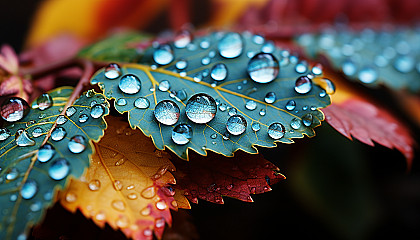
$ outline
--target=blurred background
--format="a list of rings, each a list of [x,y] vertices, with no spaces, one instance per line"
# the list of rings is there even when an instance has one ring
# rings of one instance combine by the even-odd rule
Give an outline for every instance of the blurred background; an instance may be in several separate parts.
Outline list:
[[[350,141],[325,123],[316,129],[317,135],[314,139],[303,138],[290,145],[282,145],[273,149],[260,149],[265,158],[277,165],[288,179],[272,187],[273,191],[265,194],[253,196],[255,203],[246,203],[233,199],[225,198],[225,205],[219,205],[202,201],[192,205],[192,209],[174,216],[174,229],[183,229],[184,234],[166,234],[166,239],[287,239],[291,238],[328,239],[378,239],[383,238],[420,239],[420,176],[419,151],[416,147],[412,170],[408,173],[404,156],[400,152],[380,146],[370,147],[356,140]],[[293,35],[317,30],[334,23],[346,24],[359,29],[364,26],[401,25],[416,26],[420,19],[420,0],[277,0],[203,0],[199,1],[185,0],[46,0],[25,0],[15,1],[1,0],[0,44],[9,43],[18,53],[38,45],[57,35],[68,34],[85,43],[93,42],[121,29],[135,29],[154,34],[170,30],[175,31],[186,27],[198,29],[248,29],[279,41],[289,42]],[[75,215],[67,212],[57,205],[49,212],[43,225],[35,230],[33,239],[45,239],[54,234],[60,239],[124,239],[123,235],[108,228],[101,230],[79,213]],[[416,141],[419,142],[420,131],[418,125],[401,111],[394,103],[390,102],[386,90],[372,90],[372,95],[385,105],[393,108],[393,113],[409,126]]]

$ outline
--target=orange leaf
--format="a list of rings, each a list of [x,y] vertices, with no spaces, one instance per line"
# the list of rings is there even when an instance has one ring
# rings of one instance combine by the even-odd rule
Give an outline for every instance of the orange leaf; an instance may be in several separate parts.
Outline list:
[[[91,165],[84,177],[80,180],[72,180],[66,190],[60,194],[60,202],[67,209],[73,212],[79,209],[87,217],[91,218],[98,225],[103,227],[106,222],[115,229],[120,228],[126,236],[135,239],[151,239],[154,232],[157,237],[161,238],[166,223],[171,224],[170,209],[178,209],[178,203],[174,197],[175,191],[167,185],[175,183],[173,175],[166,170],[175,170],[166,153],[156,149],[151,141],[139,131],[132,130],[127,123],[115,117],[108,117],[107,121],[109,126],[100,142],[94,145],[97,152],[93,155]],[[182,203],[182,197],[177,194],[176,198]]]

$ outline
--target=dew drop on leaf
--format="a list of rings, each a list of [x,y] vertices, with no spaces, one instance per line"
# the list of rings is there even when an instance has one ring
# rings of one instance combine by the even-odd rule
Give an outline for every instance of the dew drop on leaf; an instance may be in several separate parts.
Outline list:
[[[317,64],[311,68],[313,69],[311,70],[312,74],[317,75],[321,75],[323,73],[322,68],[323,67],[319,64]]]
[[[413,57],[409,56],[398,56],[400,57],[396,58],[393,65],[396,70],[402,73],[408,73],[415,69],[415,61]]]
[[[130,94],[135,94],[139,92],[141,88],[141,84],[140,79],[136,76],[132,74],[127,74],[122,77],[119,82],[119,88],[123,93]]]
[[[350,60],[345,60],[347,61],[344,61],[341,67],[342,70],[344,74],[348,76],[352,76],[356,74],[357,70],[357,68],[354,62]]]
[[[28,179],[23,185],[21,189],[20,190],[20,194],[22,197],[22,198],[27,200],[33,198],[38,191],[38,184],[34,181],[36,180]]]
[[[91,180],[88,184],[88,188],[92,191],[97,191],[99,190],[101,186],[101,182],[99,180],[95,179]]]
[[[124,211],[126,207],[124,202],[120,200],[113,200],[111,204],[114,209],[120,211]]]
[[[71,192],[68,192],[65,197],[65,200],[70,203],[72,203],[76,201],[77,199],[77,195]]]
[[[116,105],[120,106],[124,106],[127,105],[127,100],[124,98],[120,98],[116,100]]]
[[[268,92],[265,97],[264,100],[266,103],[271,104],[275,102],[276,100],[276,94],[273,92]]]
[[[141,215],[146,216],[150,215],[151,211],[151,209],[147,206],[141,210],[140,213]]]
[[[8,122],[15,122],[20,120],[25,116],[27,115],[30,109],[28,103],[24,100],[20,98],[16,97],[12,97],[7,99],[2,103],[0,112],[3,119]]]
[[[154,111],[154,115],[157,121],[161,123],[161,124],[168,125],[168,126],[173,125],[178,121],[180,114],[180,110],[177,104],[174,102],[170,100],[161,100],[156,106]]]
[[[301,74],[305,73],[308,69],[308,65],[306,61],[301,61],[297,63],[295,67],[295,71],[300,74]]]
[[[305,114],[302,118],[302,121],[303,125],[307,126],[305,127],[310,127],[313,121],[313,115],[311,113],[307,113],[309,114]]]
[[[63,127],[59,127],[55,128],[51,134],[51,139],[55,141],[59,141],[63,139],[66,135],[67,133]]]
[[[248,63],[247,70],[248,74],[252,80],[258,83],[268,83],[272,81],[278,76],[279,72],[279,65],[278,61],[272,54],[268,53],[259,53],[252,57]]]
[[[264,109],[260,109],[259,114],[261,116],[265,116],[266,114],[266,110]]]
[[[275,49],[275,46],[273,42],[271,41],[269,41],[265,43],[264,44],[261,49],[262,52],[267,53],[273,53]]]
[[[4,141],[5,140],[11,136],[11,134],[9,130],[10,129],[4,128],[0,128],[0,141]]]
[[[15,137],[16,146],[17,145],[22,147],[29,146],[33,146],[37,143],[33,140],[28,137],[26,130],[22,129],[19,129],[16,134]]]
[[[193,135],[191,126],[187,124],[181,123],[174,127],[172,131],[172,139],[174,142],[175,143],[179,145],[184,145],[188,143],[192,137],[192,135]]]
[[[188,119],[195,123],[204,124],[209,122],[215,117],[217,110],[217,106],[216,102],[213,97],[207,94],[203,93],[198,93],[194,95],[188,100],[188,101],[185,108],[186,115]]]
[[[77,111],[75,107],[71,106],[68,108],[67,108],[66,112],[66,116],[69,117],[73,116],[76,112]]]
[[[141,109],[145,109],[149,107],[150,105],[150,103],[148,99],[143,97],[140,97],[135,100],[134,105],[135,107]]]
[[[377,80],[378,76],[378,74],[375,69],[374,69],[370,67],[364,67],[358,72],[358,76],[359,80],[363,82],[364,83],[368,83],[366,84],[372,83]]]
[[[85,123],[88,119],[88,115],[84,114],[81,114],[79,117],[79,122],[81,123]]]
[[[70,170],[70,166],[69,162],[65,159],[61,158],[59,158],[52,163],[48,171],[50,177],[55,180],[61,180],[65,178],[69,174]]]
[[[239,135],[240,135],[246,131],[247,124],[246,120],[243,116],[239,115],[234,115],[228,118],[226,125],[226,128],[229,133],[236,136]]]
[[[103,211],[99,211],[95,216],[95,219],[99,221],[104,221],[106,219],[106,215]]]
[[[37,101],[37,105],[40,110],[44,110],[52,106],[53,104],[53,100],[51,96],[47,93],[44,93],[38,97],[36,103]]]
[[[45,144],[39,148],[37,159],[40,162],[47,162],[50,160],[51,160],[55,153],[56,152],[54,147],[51,144],[47,143]]]
[[[167,204],[166,203],[163,199],[156,202],[156,208],[159,210],[164,210],[167,208]]]
[[[268,135],[272,138],[277,140],[278,139],[282,138],[284,136],[285,130],[284,126],[280,123],[272,123],[268,128]]]
[[[19,170],[18,172],[17,168],[13,168],[9,169],[6,173],[6,180],[11,181],[15,180],[19,175]]]
[[[174,60],[174,56],[172,48],[168,45],[166,44],[162,44],[164,45],[159,45],[155,50],[153,54],[153,59],[157,64],[162,65],[166,65],[170,63]]]
[[[86,147],[86,141],[84,137],[80,135],[75,135],[77,136],[73,136],[68,143],[68,148],[71,152],[76,154],[84,151]]]
[[[133,200],[137,199],[138,197],[139,196],[135,193],[129,193],[127,196],[128,199]]]
[[[240,34],[231,32],[230,33],[226,33],[219,42],[218,45],[218,50],[221,56],[225,58],[235,58],[241,55],[241,54],[243,50],[243,42],[241,37]]]
[[[145,188],[141,193],[141,196],[147,199],[153,198],[156,194],[156,190],[154,186],[153,186]]]
[[[162,80],[159,84],[158,88],[160,91],[165,92],[169,90],[171,86],[170,87],[170,82],[167,80]]]
[[[260,129],[260,124],[258,123],[253,123],[251,126],[252,130],[256,132],[258,132]]]
[[[312,90],[312,83],[311,79],[306,76],[302,76],[298,78],[295,83],[295,87],[294,88],[297,93],[301,94],[305,94]]]
[[[105,112],[105,108],[100,104],[96,104],[92,106],[90,114],[92,118],[97,119],[101,117]],[[80,122],[80,119],[79,120]]]
[[[211,70],[210,73],[211,78],[216,81],[222,81],[226,79],[228,74],[228,71],[226,65],[222,63],[218,63],[214,65]]]
[[[301,126],[301,120],[297,118],[293,118],[290,123],[290,126],[294,129],[296,130],[300,128]]]
[[[67,122],[68,121],[67,117],[63,115],[59,115],[56,120],[57,125],[61,125]]]
[[[253,109],[254,111],[257,107],[257,103],[256,102],[252,100],[248,100],[245,105],[245,108],[252,111]]]
[[[39,201],[37,201],[35,202],[30,205],[30,209],[32,212],[36,212],[40,211],[42,207],[42,203]]]
[[[188,64],[188,62],[184,59],[180,59],[182,60],[177,61],[175,65],[175,67],[179,70],[183,70],[187,68]]]
[[[122,73],[119,65],[115,63],[110,63],[105,69],[105,70],[104,74],[106,78],[112,80],[117,78],[121,76]]]
[[[186,30],[181,30],[181,31],[177,33],[174,39],[174,46],[177,48],[184,48],[189,44],[192,42],[193,37],[190,31]]]
[[[335,93],[336,89],[336,88],[333,82],[330,80],[326,78],[322,78],[322,79],[317,80],[317,84],[322,88],[324,89],[327,94],[331,95]]]
[[[122,181],[116,180],[114,180],[113,185],[113,186],[115,190],[120,191],[122,190],[123,186],[121,182]]]

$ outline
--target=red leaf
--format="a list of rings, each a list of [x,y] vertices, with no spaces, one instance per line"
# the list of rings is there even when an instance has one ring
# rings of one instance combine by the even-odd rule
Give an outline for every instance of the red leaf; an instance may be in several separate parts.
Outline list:
[[[261,154],[248,154],[238,150],[233,157],[224,157],[214,153],[209,153],[208,156],[203,156],[193,153],[190,157],[190,161],[188,162],[178,159],[173,161],[177,168],[177,171],[173,173],[177,181],[175,187],[184,191],[184,195],[192,202],[197,203],[198,198],[215,203],[223,204],[222,196],[226,196],[249,202],[253,201],[250,194],[260,194],[271,190],[270,184],[274,184],[286,178],[278,172],[279,170],[275,165],[264,159]]]

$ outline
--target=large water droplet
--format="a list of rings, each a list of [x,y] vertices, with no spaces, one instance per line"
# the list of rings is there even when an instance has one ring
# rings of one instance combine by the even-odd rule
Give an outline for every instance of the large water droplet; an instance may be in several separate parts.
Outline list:
[[[38,184],[33,180],[32,179],[28,179],[23,185],[20,191],[22,198],[27,200],[33,198],[38,191]]]
[[[107,79],[111,79],[112,80],[118,78],[122,73],[119,65],[115,63],[111,63],[105,68],[104,75]]]
[[[217,63],[219,64],[216,64],[212,67],[210,75],[212,79],[213,79],[216,81],[221,81],[225,80],[228,74],[228,71],[226,65],[222,63]]]
[[[47,143],[45,144],[39,148],[37,160],[41,162],[46,162],[50,160],[51,160],[55,153],[56,152],[54,147],[51,144]]]
[[[169,81],[167,80],[162,80],[159,84],[158,89],[163,92],[167,91],[169,90],[171,86]]]
[[[68,147],[71,152],[74,153],[80,153],[85,150],[86,146],[86,141],[84,137],[80,135],[75,135],[77,136],[72,137],[68,143]]]
[[[16,97],[12,97],[7,99],[2,103],[1,108],[1,116],[5,121],[10,122],[15,122],[20,120],[27,115],[30,109],[28,103],[24,100],[20,98]]]
[[[259,53],[252,57],[248,63],[247,70],[247,71],[249,75],[252,80],[258,83],[267,83],[272,81],[278,76],[279,72],[279,65],[278,61],[272,54],[268,53]]]
[[[156,106],[154,111],[154,115],[157,121],[165,125],[171,125],[175,124],[178,120],[180,115],[180,110],[177,104],[174,102],[170,100],[161,100]]]
[[[64,128],[60,127],[56,127],[58,128],[55,128],[51,134],[51,136],[52,140],[57,141],[59,141],[63,139],[66,135],[67,134]]]
[[[234,115],[230,117],[229,118],[227,122],[226,127],[226,128],[229,133],[233,135],[239,135],[245,132],[246,131],[247,123],[246,119],[243,116],[239,115]]]
[[[161,65],[166,65],[170,63],[174,60],[174,56],[172,48],[168,45],[167,44],[163,44],[163,45],[158,46],[158,48],[154,51],[153,56],[154,61],[158,64]]]
[[[302,117],[302,121],[303,123],[306,127],[310,127],[313,121],[313,115],[310,113],[307,114]]]
[[[48,171],[50,177],[55,180],[61,180],[63,179],[69,174],[70,170],[70,166],[69,162],[66,159],[60,158],[58,159],[57,159],[53,162],[52,163]]]
[[[52,106],[53,104],[53,100],[51,96],[47,93],[45,93],[41,95],[37,98],[37,105],[40,110],[44,110]]]
[[[272,138],[276,140],[282,138],[284,136],[285,130],[284,126],[280,123],[273,123],[269,126],[268,131],[268,135]]]
[[[122,77],[119,82],[119,88],[123,93],[130,94],[135,94],[139,92],[141,88],[141,83],[139,78],[135,75],[131,74],[127,74]]]
[[[248,100],[245,105],[245,108],[252,111],[253,109],[254,111],[257,107],[257,103],[256,102],[252,100]]]
[[[0,128],[0,141],[4,141],[5,140],[11,136],[11,134],[9,130],[10,129],[4,128]]]
[[[221,56],[225,58],[235,58],[242,54],[243,48],[243,42],[241,37],[240,34],[231,32],[225,34],[218,44],[218,49]]]
[[[66,116],[69,117],[73,116],[76,112],[77,111],[75,107],[71,106],[70,107],[66,109]]]
[[[16,134],[15,137],[15,141],[17,145],[22,147],[29,146],[33,146],[37,143],[33,140],[28,137],[26,130],[20,129],[19,129]]]
[[[297,118],[293,118],[290,123],[290,126],[294,129],[296,130],[300,128],[301,126],[301,120]]]
[[[6,173],[6,180],[7,180],[11,181],[16,179],[19,175],[19,170],[18,172],[17,168],[13,168],[9,169]]]
[[[311,79],[306,76],[302,76],[298,78],[295,83],[295,88],[294,88],[297,93],[301,94],[305,94],[312,90],[312,83]]]
[[[79,117],[79,122],[81,123],[85,123],[88,119],[89,118],[88,115],[84,114],[81,114]]]
[[[188,101],[186,105],[185,110],[187,116],[192,122],[202,124],[210,122],[215,116],[217,111],[217,106],[216,102],[213,97],[207,94],[203,93],[199,93],[192,96],[191,97]]]
[[[178,33],[177,34],[174,39],[174,43],[173,43],[176,48],[184,48],[193,41],[192,40],[193,37],[190,31],[186,30],[183,30]]]
[[[409,56],[401,56],[395,59],[397,60],[394,61],[394,65],[393,65],[396,70],[402,73],[407,73],[412,71],[415,67],[415,60],[413,57]]]
[[[266,103],[271,104],[275,102],[276,100],[276,94],[273,92],[268,92],[265,97],[265,99],[264,99]]]
[[[370,67],[364,67],[359,71],[358,76],[359,80],[363,82],[364,83],[368,83],[366,84],[372,83],[377,80],[378,76],[377,72],[372,68]]]
[[[105,109],[103,105],[99,104],[94,104],[96,105],[92,106],[90,114],[92,118],[97,119],[101,117],[105,112]]]
[[[172,133],[172,139],[176,144],[180,145],[184,145],[188,143],[192,137],[192,129],[190,125],[186,124],[179,124],[173,128]]]

